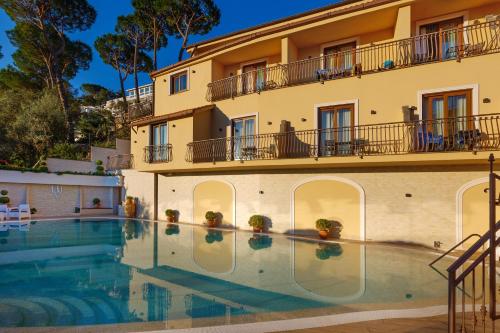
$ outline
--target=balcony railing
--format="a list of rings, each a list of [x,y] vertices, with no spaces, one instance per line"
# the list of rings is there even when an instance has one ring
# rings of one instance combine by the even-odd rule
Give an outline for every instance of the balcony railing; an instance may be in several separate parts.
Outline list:
[[[121,155],[117,155],[109,156],[106,165],[106,170],[118,170],[131,169],[134,167],[134,163],[133,156],[132,154],[119,154]]]
[[[149,116],[153,115],[153,107],[152,102],[149,98],[148,100],[140,101],[138,104],[137,102],[133,103],[128,106],[129,114],[129,120],[132,121]]]
[[[146,146],[144,149],[144,162],[149,163],[164,163],[172,161],[172,144],[166,144],[164,145],[156,145]]]
[[[206,97],[208,101],[216,101],[240,96],[253,93],[301,84],[349,77],[409,67],[441,61],[454,60],[459,61],[463,58],[492,53],[500,51],[500,20],[496,20],[469,26],[416,36],[411,38],[382,43],[281,65],[276,65],[215,81],[209,84]]]
[[[195,163],[237,160],[265,160],[299,158],[316,158],[342,156],[394,155],[401,154],[433,152],[478,151],[500,150],[500,114],[490,114],[486,115],[461,117],[410,122],[400,122],[337,128],[320,129],[213,139],[193,142],[187,145],[186,161]]]

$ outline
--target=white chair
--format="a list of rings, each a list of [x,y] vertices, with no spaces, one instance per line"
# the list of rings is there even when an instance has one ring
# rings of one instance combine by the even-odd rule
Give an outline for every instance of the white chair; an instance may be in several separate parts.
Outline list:
[[[30,208],[28,204],[20,204],[18,208],[15,210],[9,210],[9,218],[17,218],[20,220],[24,217],[31,219],[31,215]]]

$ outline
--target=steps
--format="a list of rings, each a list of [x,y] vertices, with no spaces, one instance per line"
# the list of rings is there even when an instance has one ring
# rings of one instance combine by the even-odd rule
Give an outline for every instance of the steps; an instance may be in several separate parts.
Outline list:
[[[112,301],[105,300],[97,295],[81,297],[68,295],[62,295],[53,298],[38,296],[29,296],[22,299],[6,298],[0,298],[0,327],[33,327],[87,325],[114,323],[119,323],[128,319],[128,308],[120,307],[119,301]]]

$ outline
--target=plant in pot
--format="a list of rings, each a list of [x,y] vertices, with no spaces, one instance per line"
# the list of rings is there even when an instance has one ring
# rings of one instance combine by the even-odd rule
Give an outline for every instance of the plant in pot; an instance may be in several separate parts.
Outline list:
[[[99,209],[97,208],[101,208],[101,200],[98,198],[94,198],[92,201],[94,208]]]
[[[8,195],[8,191],[6,190],[1,190],[0,193],[0,204],[7,204],[7,206],[10,202],[10,198],[6,195]]]
[[[125,214],[127,218],[135,218],[136,214],[136,207],[135,198],[131,196],[127,196],[126,199],[124,206],[124,208]]]
[[[318,219],[316,222],[316,229],[318,230],[319,236],[322,239],[327,239],[329,235],[332,228],[332,221],[330,221],[326,219]]]
[[[167,218],[167,222],[171,223],[175,222],[176,213],[175,211],[171,209],[167,209],[165,212],[165,214]]]
[[[261,233],[263,230],[265,226],[265,219],[263,216],[259,215],[254,215],[252,216],[251,216],[248,222],[249,225],[253,227],[253,231],[257,233]]]
[[[217,223],[217,213],[216,213],[212,211],[207,211],[205,215],[206,221],[208,226],[211,227],[216,227]]]

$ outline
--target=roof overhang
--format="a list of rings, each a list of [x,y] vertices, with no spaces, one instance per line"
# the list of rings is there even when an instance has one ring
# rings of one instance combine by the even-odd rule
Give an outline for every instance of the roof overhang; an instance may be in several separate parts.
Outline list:
[[[205,112],[211,112],[215,108],[215,104],[212,104],[203,106],[184,110],[180,111],[159,116],[152,116],[144,118],[131,122],[131,126],[136,127],[159,124],[168,121],[184,118],[191,117],[198,113]]]

